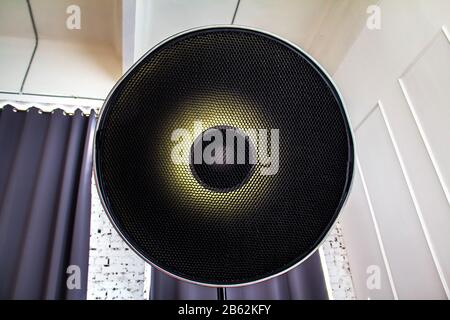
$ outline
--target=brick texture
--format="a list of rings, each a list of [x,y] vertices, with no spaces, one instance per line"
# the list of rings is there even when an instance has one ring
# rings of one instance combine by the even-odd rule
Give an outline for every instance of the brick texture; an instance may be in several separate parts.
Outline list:
[[[342,227],[338,222],[322,246],[328,271],[329,279],[333,297],[336,300],[351,300],[355,299],[355,296],[348,257],[342,232]]]
[[[87,295],[88,299],[109,300],[131,300],[144,298],[144,287],[145,265],[144,261],[134,253],[121,238],[110,222],[103,209],[95,186],[94,180],[92,186],[91,236],[90,237],[90,248],[88,282],[88,290]]]

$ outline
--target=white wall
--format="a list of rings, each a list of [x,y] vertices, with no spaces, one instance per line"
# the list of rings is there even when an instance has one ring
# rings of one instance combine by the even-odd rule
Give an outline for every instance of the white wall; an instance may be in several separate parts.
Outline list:
[[[334,77],[344,96],[355,132],[358,160],[357,175],[351,197],[343,215],[343,226],[357,298],[361,299],[394,298],[404,299],[421,298],[445,299],[449,297],[450,271],[450,252],[448,248],[450,241],[450,210],[448,193],[450,178],[450,153],[448,148],[450,140],[450,41],[445,28],[450,25],[450,2],[445,0],[386,0],[378,2],[381,12],[381,30],[371,30],[364,28],[336,72]],[[379,289],[366,286],[371,266],[379,267],[381,284]]]
[[[295,43],[314,57],[329,73],[333,73],[358,35],[366,20],[366,8],[377,0],[300,0],[285,0],[281,1],[265,0],[242,0],[235,21],[238,24],[255,27],[275,33]]]
[[[27,5],[25,1],[5,0],[0,5],[0,72],[5,76],[0,76],[0,91],[15,92],[19,91],[30,59],[34,48],[34,37],[32,25],[28,13]]]

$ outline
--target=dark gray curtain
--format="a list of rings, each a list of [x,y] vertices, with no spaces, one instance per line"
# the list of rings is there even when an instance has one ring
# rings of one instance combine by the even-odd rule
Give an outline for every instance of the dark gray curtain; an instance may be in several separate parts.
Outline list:
[[[96,119],[93,111],[89,116],[85,116],[78,110],[73,116],[65,115],[61,109],[48,114],[33,107],[26,112],[16,110],[11,106],[5,106],[0,112],[0,299],[86,299],[89,245],[92,157],[92,145]],[[79,269],[67,274],[67,268],[71,265]],[[67,279],[72,280],[72,289],[68,289]],[[77,289],[78,282],[82,288]]]
[[[328,299],[327,290],[319,255],[317,252],[299,266],[293,269],[287,273],[272,279],[253,285],[236,288],[226,288],[227,300],[235,300],[239,299],[246,300],[324,300]],[[217,289],[191,284],[177,280],[153,268],[152,275],[150,293],[150,298],[154,300],[191,300],[204,299],[217,300]]]

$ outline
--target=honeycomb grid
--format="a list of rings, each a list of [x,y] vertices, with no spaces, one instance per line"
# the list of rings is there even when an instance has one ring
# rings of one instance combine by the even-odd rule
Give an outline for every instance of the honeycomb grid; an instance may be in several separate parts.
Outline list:
[[[128,242],[148,261],[174,275],[196,282],[214,285],[235,285],[256,281],[281,272],[301,261],[317,247],[335,221],[349,190],[353,166],[353,142],[341,100],[329,79],[308,57],[288,44],[271,36],[251,30],[224,27],[193,31],[174,38],[149,53],[127,75],[112,93],[105,105],[96,136],[96,169],[100,192],[110,216]],[[176,165],[170,159],[174,143],[170,138],[174,129],[185,128],[192,131],[195,121],[200,121],[205,129],[217,126],[232,126],[244,131],[251,129],[280,129],[279,172],[266,176],[259,174],[262,165],[258,163],[250,180],[237,190],[225,193],[213,192],[197,182],[188,165]]]

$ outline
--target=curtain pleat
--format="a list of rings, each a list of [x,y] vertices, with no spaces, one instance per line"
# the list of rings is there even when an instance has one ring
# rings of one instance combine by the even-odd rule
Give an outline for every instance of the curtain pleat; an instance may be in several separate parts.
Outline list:
[[[325,300],[329,299],[325,277],[323,271],[319,253],[317,252],[297,268],[288,273],[287,274],[287,281],[290,289],[291,299],[298,300]],[[302,285],[295,285],[300,284]]]
[[[23,234],[27,236],[24,239],[17,271],[14,292],[14,299],[29,298],[38,299],[41,295],[41,291],[45,280],[47,271],[46,267],[50,250],[51,233],[53,235],[54,216],[47,213],[54,212],[55,204],[59,196],[59,178],[65,154],[65,146],[68,130],[67,124],[68,120],[60,111],[50,115],[49,126],[44,146],[41,162],[36,181],[36,186],[29,212],[27,226]],[[31,287],[29,283],[35,283]]]
[[[328,299],[326,284],[321,264],[319,254],[316,252],[299,266],[282,275],[260,283],[247,286],[231,288],[226,289],[227,300],[324,300]],[[152,275],[150,293],[150,299],[157,300],[200,300],[204,299],[217,300],[217,289],[192,284],[178,280],[152,267]]]
[[[316,252],[300,265],[286,273],[275,278],[253,285],[243,287],[227,289],[227,298],[231,300],[237,299],[252,300],[328,300],[328,294],[319,254],[320,253]]]
[[[0,150],[1,154],[0,159],[0,206],[3,201],[8,180],[9,173],[11,172],[11,168],[14,162],[13,159],[16,153],[16,146],[18,146],[21,135],[20,133],[24,124],[25,114],[22,113],[18,115],[16,113],[12,112],[13,108],[7,105],[0,113]],[[0,217],[2,213],[0,209]]]
[[[61,109],[50,113],[42,112],[34,107],[25,112],[16,110],[10,106],[6,106],[1,110],[0,125],[0,212],[0,299],[44,299],[85,298],[86,291],[90,209],[90,179],[92,163],[92,134],[95,123],[95,115],[85,116],[79,111],[73,116],[65,115]],[[66,284],[67,277],[66,270],[72,262],[80,268],[81,289],[69,290]],[[79,235],[73,236],[76,231]]]
[[[217,300],[217,289],[192,284],[178,280],[152,267],[152,273],[150,293],[150,300],[155,300]]]
[[[85,214],[86,212],[90,213],[91,207],[91,187],[92,165],[92,154],[95,129],[96,122],[95,113],[92,111],[87,124],[86,135],[84,141],[84,149],[82,159],[80,174],[80,178],[73,225],[69,264],[79,266],[81,273],[81,283],[87,284],[88,274],[89,255],[87,254],[89,251],[90,227],[90,214]],[[66,299],[75,300],[86,299],[86,287],[80,289],[70,290],[66,291]]]
[[[77,115],[71,119],[70,132],[67,143],[66,157],[62,174],[61,191],[58,201],[55,219],[55,226],[49,262],[47,285],[45,295],[45,299],[60,299],[65,296],[66,284],[60,281],[65,277],[67,266],[67,253],[70,248],[71,243],[70,238],[72,229],[74,205],[74,195],[77,189],[79,176],[77,168],[81,168],[81,160],[82,144],[84,136],[85,125],[83,117]]]
[[[7,186],[2,201],[0,209],[2,213],[0,217],[0,255],[2,262],[0,265],[0,273],[2,276],[2,281],[0,291],[0,296],[7,296],[13,292],[17,274],[21,253],[21,247],[23,242],[26,229],[28,214],[31,208],[36,181],[37,174],[39,170],[40,160],[44,146],[45,138],[48,127],[47,115],[41,116],[35,108],[29,109],[24,115],[18,113],[18,116],[25,117],[24,123],[19,142],[17,146],[12,146],[15,150],[13,162],[6,182]]]

